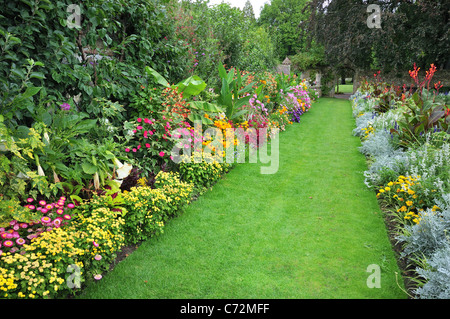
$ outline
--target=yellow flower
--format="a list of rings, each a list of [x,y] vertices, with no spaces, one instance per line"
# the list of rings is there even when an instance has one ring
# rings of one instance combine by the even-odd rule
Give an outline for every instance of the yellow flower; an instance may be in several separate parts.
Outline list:
[[[385,191],[390,191],[390,187],[385,187]]]
[[[408,206],[412,206],[413,204],[413,202],[411,201],[406,201],[406,205]]]

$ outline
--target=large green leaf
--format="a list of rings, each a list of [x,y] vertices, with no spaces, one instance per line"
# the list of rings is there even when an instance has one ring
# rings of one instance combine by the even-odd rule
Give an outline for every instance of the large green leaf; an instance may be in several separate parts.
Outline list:
[[[205,89],[207,85],[205,81],[204,81],[199,77],[195,75],[193,75],[173,86],[171,87],[178,87],[178,92],[181,93],[182,91],[184,99],[185,98],[189,98],[190,96],[194,96],[199,94],[200,93]]]
[[[95,174],[97,171],[97,167],[91,163],[89,162],[83,162],[81,165],[82,168],[85,173],[91,175]]]
[[[79,134],[83,134],[88,132],[96,126],[97,120],[95,119],[88,119],[80,122],[73,128],[74,131]]]
[[[204,124],[208,125],[213,124],[213,121],[200,115],[200,114],[195,113],[191,113],[188,117],[192,122],[201,121],[203,125]]]
[[[210,103],[205,101],[193,101],[188,103],[193,108],[197,110],[201,110],[205,112],[217,113],[224,112],[223,108],[215,104]]]
[[[160,84],[166,87],[170,87],[170,85],[166,79],[160,74],[155,70],[148,66],[147,67],[146,65],[145,70],[149,75],[155,76],[154,77],[158,84]]]
[[[218,68],[219,72],[219,76],[223,79],[226,79],[227,77],[227,73],[223,65],[221,64],[219,64]]]
[[[21,101],[28,98],[33,96],[39,92],[42,88],[43,87],[27,87],[27,88],[23,94],[19,97],[18,97],[16,101]]]

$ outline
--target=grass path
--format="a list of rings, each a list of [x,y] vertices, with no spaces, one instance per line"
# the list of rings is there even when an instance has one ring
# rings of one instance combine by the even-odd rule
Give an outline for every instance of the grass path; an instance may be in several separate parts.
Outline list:
[[[280,164],[278,172],[272,175],[260,175],[260,164],[240,164],[209,191],[189,206],[183,214],[168,223],[162,236],[147,241],[99,282],[87,288],[81,298],[280,298],[406,298],[395,280],[395,272],[400,273],[388,239],[382,216],[374,193],[363,184],[363,172],[366,168],[365,158],[358,152],[359,140],[351,135],[354,124],[349,101],[321,98],[302,119],[302,123],[290,126],[280,137]],[[381,288],[367,288],[368,268],[372,263],[381,267]]]

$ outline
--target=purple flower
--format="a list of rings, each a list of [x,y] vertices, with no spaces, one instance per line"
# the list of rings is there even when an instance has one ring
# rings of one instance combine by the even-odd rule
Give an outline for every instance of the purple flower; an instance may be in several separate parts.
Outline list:
[[[66,111],[70,110],[70,106],[71,108],[70,104],[66,103],[64,103],[60,105],[61,109],[62,110]]]

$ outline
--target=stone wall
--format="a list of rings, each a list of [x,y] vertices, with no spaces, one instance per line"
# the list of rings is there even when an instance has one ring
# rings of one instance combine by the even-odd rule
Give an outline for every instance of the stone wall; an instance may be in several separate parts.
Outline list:
[[[276,71],[278,73],[283,73],[289,75],[290,73],[290,65],[280,64],[278,66],[277,64]]]

